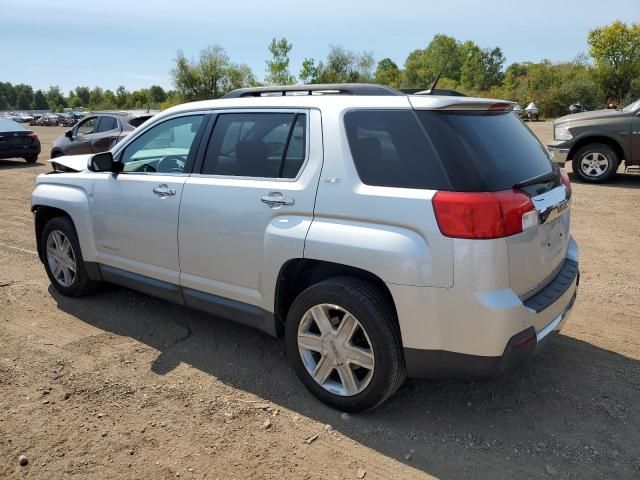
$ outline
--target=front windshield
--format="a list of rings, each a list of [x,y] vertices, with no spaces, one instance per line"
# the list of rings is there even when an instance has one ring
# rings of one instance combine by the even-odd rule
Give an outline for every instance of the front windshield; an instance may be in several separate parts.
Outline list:
[[[634,111],[640,108],[640,99],[639,99],[623,108],[623,111],[628,112]]]

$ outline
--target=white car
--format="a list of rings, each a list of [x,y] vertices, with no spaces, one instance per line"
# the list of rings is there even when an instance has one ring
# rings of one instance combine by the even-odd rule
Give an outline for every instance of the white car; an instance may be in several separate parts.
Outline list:
[[[407,376],[481,378],[494,377],[534,355],[543,341],[562,327],[574,303],[578,282],[578,248],[569,231],[571,189],[567,178],[550,161],[543,146],[511,111],[513,103],[497,100],[424,94],[411,96],[379,85],[309,85],[247,89],[232,92],[222,99],[185,104],[168,109],[141,126],[107,153],[55,158],[61,170],[38,176],[32,198],[38,251],[54,289],[73,297],[93,291],[100,282],[112,282],[253,326],[273,336],[284,337],[289,359],[302,382],[318,398],[343,412],[375,408],[395,392]]]

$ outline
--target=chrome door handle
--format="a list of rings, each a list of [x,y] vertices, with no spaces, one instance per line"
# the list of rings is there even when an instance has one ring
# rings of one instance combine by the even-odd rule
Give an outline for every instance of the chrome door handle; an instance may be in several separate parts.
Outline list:
[[[270,192],[269,194],[261,197],[261,201],[269,206],[273,208],[278,208],[284,205],[291,206],[289,205],[294,205],[295,201],[294,199],[285,197],[279,192]]]
[[[166,184],[161,184],[154,188],[153,189],[153,193],[154,193],[162,197],[175,195],[177,190],[169,188]]]

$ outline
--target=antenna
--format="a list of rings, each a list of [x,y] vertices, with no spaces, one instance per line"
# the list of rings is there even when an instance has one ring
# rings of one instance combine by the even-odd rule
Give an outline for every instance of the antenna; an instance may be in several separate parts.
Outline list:
[[[448,65],[449,60],[451,57],[453,52],[453,48],[454,47],[450,48],[447,56],[445,60],[444,64],[439,72],[436,77],[430,89],[428,90],[429,94],[433,94],[433,92],[440,78],[447,67]]]

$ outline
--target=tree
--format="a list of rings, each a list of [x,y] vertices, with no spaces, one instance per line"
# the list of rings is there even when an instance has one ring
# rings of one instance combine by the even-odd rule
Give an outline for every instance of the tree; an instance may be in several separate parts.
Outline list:
[[[590,54],[594,58],[600,83],[607,96],[619,101],[623,100],[631,89],[631,81],[640,75],[640,24],[635,23],[629,24],[617,21],[609,25],[589,31],[588,42],[590,46]]]
[[[460,71],[460,83],[465,89],[477,92],[486,90],[503,82],[504,76],[502,69],[505,59],[500,48],[486,49],[481,49],[474,42],[468,41],[461,45],[459,52],[462,60],[462,65]]]
[[[102,105],[103,101],[104,93],[103,89],[99,87],[94,87],[90,92],[89,100],[88,105],[91,108],[95,109],[99,108],[102,109],[101,105]]]
[[[35,91],[34,96],[32,108],[35,110],[45,110],[49,109],[49,105],[46,97],[43,91],[39,89],[39,90]]]
[[[149,89],[149,100],[154,104],[160,104],[167,99],[167,95],[164,89],[160,86],[156,85],[152,85]]]
[[[303,62],[299,77],[302,82],[306,84],[313,83],[319,77],[320,73],[320,69],[313,58],[305,58]]]
[[[16,98],[15,103],[15,107],[20,110],[27,110],[31,108],[33,103],[33,90],[31,86],[24,84],[18,84],[14,86]]]
[[[462,60],[460,51],[461,47],[460,43],[455,38],[440,34],[436,34],[426,48],[412,51],[406,59],[404,71],[404,78],[403,82],[406,86],[414,88],[421,88],[430,86],[440,72],[442,72],[442,76],[459,82],[461,74]]]
[[[52,111],[60,111],[65,108],[67,104],[65,99],[59,86],[52,86],[47,90],[46,96],[49,107]]]
[[[202,50],[198,61],[191,61],[186,58],[182,51],[177,52],[176,65],[171,72],[174,84],[179,94],[187,101],[200,100],[219,97],[234,88],[256,85],[255,77],[247,65],[238,65],[231,62],[224,49],[218,45],[213,45]]]
[[[396,88],[400,87],[401,79],[401,72],[397,65],[389,58],[384,58],[378,62],[374,77],[375,84],[376,83],[387,85]]]
[[[118,108],[127,108],[129,103],[129,93],[124,86],[120,86],[116,89],[115,96],[115,103]]]
[[[0,110],[9,110],[10,108],[10,106],[7,99],[4,94],[0,93]]]
[[[88,107],[90,103],[90,98],[91,92],[89,88],[84,86],[79,86],[75,88],[74,94],[75,100],[71,105],[71,98],[69,102],[72,107]]]
[[[267,67],[267,74],[265,80],[266,84],[277,85],[286,85],[295,83],[296,79],[289,71],[289,65],[290,61],[288,55],[292,48],[292,44],[283,37],[277,41],[274,37],[268,48],[273,58],[266,61]]]

